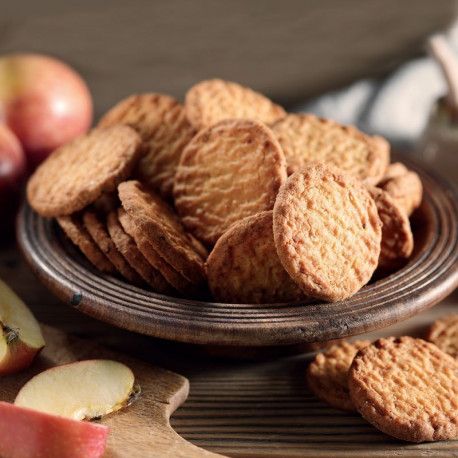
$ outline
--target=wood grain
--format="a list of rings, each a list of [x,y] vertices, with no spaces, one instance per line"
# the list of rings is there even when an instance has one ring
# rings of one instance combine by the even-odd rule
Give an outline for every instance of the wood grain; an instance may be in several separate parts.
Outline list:
[[[46,347],[32,367],[19,375],[3,377],[0,386],[0,400],[12,402],[20,388],[31,376],[47,368],[83,359],[108,358],[123,362],[133,370],[137,383],[141,386],[142,392],[140,398],[129,407],[102,419],[101,423],[107,425],[110,429],[106,458],[124,457],[135,458],[182,458],[215,457],[222,456],[198,448],[181,437],[170,426],[169,419],[173,412],[186,400],[189,390],[189,383],[187,379],[179,375],[97,347],[92,342],[68,337],[62,332],[49,327],[43,327],[46,343]]]
[[[63,236],[52,222],[41,218],[25,205],[19,216],[17,234],[19,244],[27,260],[38,277],[49,289],[66,303],[91,316],[116,326],[148,335],[187,343],[249,346],[282,345],[321,341],[358,334],[389,325],[409,317],[435,304],[452,291],[458,283],[458,199],[454,190],[437,177],[426,172],[420,165],[403,160],[420,174],[424,188],[423,204],[412,220],[416,249],[406,266],[392,274],[368,285],[351,298],[336,303],[290,304],[227,304],[194,301],[155,294],[96,271]]]

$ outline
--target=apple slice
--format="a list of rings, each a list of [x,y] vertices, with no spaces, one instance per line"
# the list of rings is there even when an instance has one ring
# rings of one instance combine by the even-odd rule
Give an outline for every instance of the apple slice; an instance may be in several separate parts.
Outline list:
[[[109,428],[103,425],[86,422],[77,421],[28,409],[4,402],[0,402],[0,457],[6,458],[97,458],[103,455],[106,445]]]
[[[0,280],[0,375],[10,374],[24,369],[29,366],[37,354],[44,347],[45,342],[38,323],[32,313],[22,301],[4,282]]]
[[[15,405],[34,409],[43,412],[78,420],[97,418],[101,417],[109,413],[120,409],[128,404],[134,389],[134,375],[128,367],[118,362],[107,360],[86,360],[51,368],[35,376],[24,385],[16,397]]]

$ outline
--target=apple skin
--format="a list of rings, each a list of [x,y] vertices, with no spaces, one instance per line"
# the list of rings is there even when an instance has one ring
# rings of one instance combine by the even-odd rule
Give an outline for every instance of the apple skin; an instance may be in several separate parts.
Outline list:
[[[26,159],[22,148],[17,138],[13,133],[6,125],[0,124],[0,212],[3,221],[0,227],[0,236],[9,235],[13,234],[14,221],[18,206],[21,199],[21,186],[25,178],[26,166]]]
[[[8,352],[5,358],[0,363],[0,376],[13,374],[22,371],[30,366],[35,358],[42,349],[44,347],[38,348],[34,348],[30,347],[18,339],[18,340],[9,344],[8,348]]]
[[[19,139],[26,153],[31,168],[35,167],[55,149],[87,131],[92,122],[93,112],[92,100],[88,87],[81,77],[70,67],[64,63],[52,57],[36,54],[11,54],[0,57],[0,120],[6,123]]]
[[[0,457],[5,458],[98,458],[104,454],[109,430],[108,426],[87,422],[79,421],[40,412],[31,409],[20,407],[4,402],[0,402]]]

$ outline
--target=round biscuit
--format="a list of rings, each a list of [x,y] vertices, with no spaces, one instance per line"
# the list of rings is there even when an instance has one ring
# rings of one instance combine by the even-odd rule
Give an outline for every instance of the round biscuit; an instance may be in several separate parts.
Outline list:
[[[431,343],[410,337],[390,337],[379,340],[359,351],[355,357],[349,371],[348,380],[350,396],[357,409],[366,420],[383,432],[402,440],[416,442],[458,439],[458,362]]]
[[[306,295],[329,301],[337,301],[350,297],[369,281],[377,265],[381,247],[381,224],[375,203],[364,185],[359,181],[335,168],[322,164],[312,164],[290,176],[280,190],[274,207],[273,220],[274,239],[278,255],[284,267],[293,279],[302,289]]]
[[[353,342],[345,341],[338,342],[322,353],[318,353],[307,369],[306,375],[308,387],[317,397],[335,408],[347,411],[357,411],[349,395],[348,382],[348,372],[354,357],[360,349],[365,347],[371,343],[367,339]]]
[[[133,238],[125,232],[119,221],[118,216],[116,211],[111,211],[107,216],[107,227],[111,238],[119,251],[130,265],[138,274],[155,292],[167,294],[173,291],[170,285],[158,270],[153,267],[146,259],[138,248]]]
[[[115,267],[95,243],[81,221],[79,215],[71,215],[57,218],[57,222],[63,231],[67,236],[80,250],[91,263],[99,270],[106,273],[115,273]]]
[[[183,149],[196,133],[186,117],[184,107],[176,100],[170,96],[156,93],[146,93],[131,96],[121,101],[108,111],[99,122],[100,126],[105,127],[120,124],[128,125],[136,130],[141,137],[147,153],[141,159],[138,164],[137,173],[139,180],[155,188],[166,198],[172,197],[174,175]]]
[[[378,266],[383,269],[391,269],[399,266],[402,261],[409,258],[412,253],[414,246],[414,242],[409,219],[406,213],[390,195],[381,189],[374,187],[370,187],[369,191],[376,204],[379,216],[382,223],[382,232],[381,249]]]
[[[83,224],[95,243],[122,276],[129,281],[137,284],[141,283],[141,279],[135,271],[130,266],[117,248],[110,236],[107,230],[106,225],[94,211],[90,210],[85,210],[82,216]]]
[[[127,126],[119,125],[104,129],[95,129],[90,132],[55,150],[36,170],[30,179],[27,186],[27,197],[31,206],[36,212],[45,217],[57,217],[71,214],[82,209],[92,203],[104,193],[114,191],[118,183],[126,179],[130,174],[134,166],[142,154],[141,139],[135,131]]]
[[[443,351],[458,360],[458,314],[454,314],[442,318],[435,321],[428,331],[426,339],[434,344]]]
[[[408,170],[406,166],[400,162],[395,162],[389,164],[382,179],[381,179],[379,184],[383,183],[393,178],[406,174]]]
[[[138,226],[128,213],[122,208],[118,212],[118,218],[125,232],[133,238],[138,248],[150,264],[161,273],[161,274],[172,287],[182,294],[193,294],[197,291],[192,283],[183,275],[175,269],[160,255],[151,241],[139,225]]]
[[[226,120],[199,132],[184,150],[176,173],[174,190],[175,204],[184,224],[197,238],[210,245],[214,243],[233,223],[253,214],[272,209],[280,186],[286,179],[285,159],[280,146],[268,127],[256,121],[246,120]]]
[[[283,108],[275,104],[265,96],[248,88],[236,83],[219,79],[213,79],[200,82],[189,89],[186,95],[185,104],[186,114],[189,120],[194,127],[199,130],[227,119],[251,119],[256,120],[270,124],[283,117],[286,113]]]
[[[281,264],[276,253],[273,237],[272,226],[272,211],[267,211],[246,218],[236,223],[220,237],[207,260],[206,264],[209,287],[215,299],[221,302],[244,303],[269,303],[297,301],[305,297],[301,290],[290,277]]]
[[[317,161],[326,163],[335,166],[352,175],[365,181],[369,184],[376,184],[382,177],[389,163],[389,144],[380,137],[371,137],[362,133],[354,127],[341,125],[333,121],[308,114],[290,114],[272,125],[272,130],[277,138],[284,152],[287,164],[288,174],[292,174],[311,162]]]
[[[393,177],[384,182],[379,186],[389,194],[404,210],[409,217],[412,214],[414,210],[420,206],[422,200],[423,188],[420,178],[414,171],[408,171],[407,173]]]

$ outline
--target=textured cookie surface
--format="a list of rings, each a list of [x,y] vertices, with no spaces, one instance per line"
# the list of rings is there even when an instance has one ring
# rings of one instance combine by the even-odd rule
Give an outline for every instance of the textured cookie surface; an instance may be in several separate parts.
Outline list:
[[[161,293],[171,293],[172,289],[169,284],[158,270],[151,266],[136,245],[134,239],[127,234],[122,227],[118,219],[117,211],[111,211],[107,217],[107,227],[111,238],[119,251],[130,265],[147,284],[155,291]]]
[[[179,272],[172,267],[158,252],[155,248],[147,234],[142,229],[122,207],[118,212],[118,217],[123,229],[129,236],[133,238],[138,248],[150,265],[159,272],[169,284],[177,291],[185,295],[195,293],[195,288],[191,282]]]
[[[458,359],[458,314],[453,314],[437,320],[431,327],[428,332],[426,338],[433,343],[443,351]]]
[[[183,149],[194,135],[195,131],[186,118],[183,106],[173,98],[166,95],[154,93],[134,95],[123,100],[113,107],[101,120],[99,125],[105,127],[120,123],[128,125],[133,128],[139,133],[146,148],[146,153],[139,162],[137,170],[139,179],[155,188],[165,197],[171,197],[175,172],[178,163]]]
[[[79,216],[72,215],[70,216],[65,216],[57,218],[57,222],[67,236],[81,251],[92,264],[98,269],[103,272],[112,273],[116,271],[113,265],[95,243],[90,235],[85,228],[82,222],[80,221]]]
[[[188,144],[183,153],[176,173],[174,190],[175,204],[185,226],[199,239],[212,245],[233,223],[253,214],[272,209],[280,186],[286,180],[286,169],[284,156],[280,146],[270,130],[259,122],[247,120],[227,120],[202,131]]]
[[[389,194],[404,210],[409,217],[415,209],[418,208],[422,200],[423,189],[421,181],[418,175],[415,172],[409,171],[406,174],[399,175],[382,182],[379,186]]]
[[[141,280],[137,273],[133,270],[119,251],[108,233],[105,223],[94,211],[87,210],[83,213],[82,218],[83,224],[95,243],[110,261],[116,269],[123,277],[131,282],[139,284]]]
[[[218,240],[207,261],[207,273],[210,289],[215,299],[222,302],[247,303],[268,303],[297,301],[305,296],[289,276],[278,259],[273,238],[272,225],[272,211],[267,211],[244,219],[235,224]]]
[[[385,172],[389,162],[389,144],[380,137],[369,137],[353,127],[341,125],[333,121],[321,118],[308,114],[290,114],[276,123],[271,127],[282,147],[285,154],[289,175],[309,163],[315,161],[325,162],[340,168],[344,171],[370,183],[374,184],[378,182]]]
[[[195,128],[199,129],[213,125],[220,121],[227,119],[251,119],[261,121],[267,124],[271,124],[282,117],[286,114],[283,108],[277,105],[261,94],[239,84],[218,79],[201,81],[191,88],[186,95],[185,107],[188,119]]]
[[[381,241],[381,224],[375,203],[362,183],[337,169],[321,164],[313,164],[290,176],[279,192],[274,209],[274,222],[273,226],[275,243],[280,260],[290,275],[307,295],[329,301],[342,300],[352,295],[368,282],[377,266]]]
[[[120,184],[118,188],[119,196],[123,207],[131,218],[138,231],[139,235],[146,238],[162,258],[191,282],[197,284],[202,283],[205,279],[204,262],[192,244],[179,220],[170,207],[166,204],[155,194],[149,191],[137,181],[129,181]],[[137,238],[133,237],[138,243]]]
[[[93,202],[105,192],[114,191],[118,183],[125,179],[131,172],[142,153],[140,136],[128,126],[115,126],[107,129],[96,129],[57,149],[39,166],[28,182],[27,195],[30,205],[42,216],[50,217],[67,215],[82,209]]]
[[[409,219],[406,213],[388,193],[378,188],[372,187],[369,190],[376,204],[379,216],[382,222],[382,232],[381,251],[378,266],[387,269],[395,267],[401,262],[409,257],[413,251],[414,243]]]
[[[396,338],[392,337],[379,340],[358,352],[351,366],[348,379],[350,395],[357,409],[365,419],[382,431],[399,439],[415,442],[454,439],[458,439],[458,362],[432,344],[423,340],[406,337]]]
[[[370,344],[370,341],[362,340],[353,342],[343,341],[333,345],[323,353],[319,353],[307,368],[307,382],[310,389],[317,397],[334,407],[342,410],[353,411],[357,411],[350,397],[348,387],[348,372],[354,357],[359,350]]]
[[[400,162],[395,162],[389,164],[381,181],[381,182],[385,182],[393,178],[406,174],[408,170],[406,166]]]

